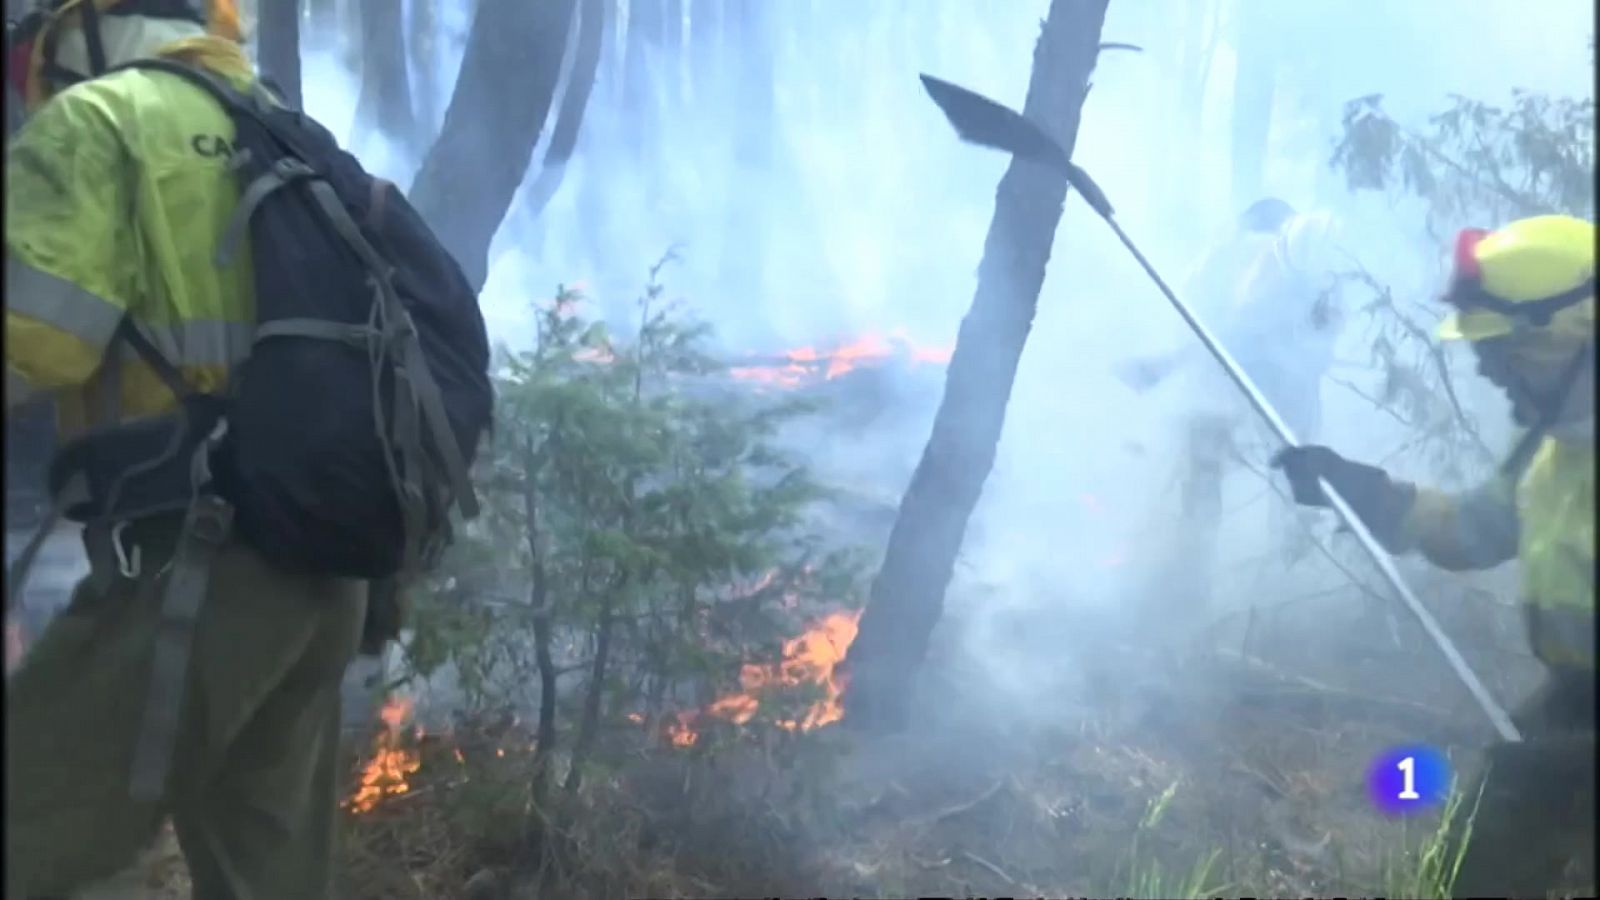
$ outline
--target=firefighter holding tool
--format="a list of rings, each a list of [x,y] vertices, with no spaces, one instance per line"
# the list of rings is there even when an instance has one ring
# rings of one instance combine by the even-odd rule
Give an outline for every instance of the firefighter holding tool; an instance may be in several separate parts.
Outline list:
[[[1593,343],[1595,230],[1592,223],[1565,216],[1541,216],[1512,223],[1494,232],[1467,231],[1457,241],[1455,275],[1446,298],[1458,309],[1442,328],[1442,337],[1472,341],[1482,373],[1509,394],[1517,421],[1529,429],[1491,482],[1458,498],[1397,483],[1379,469],[1346,461],[1325,447],[1303,447],[1254,381],[1169,286],[1117,220],[1108,197],[1053,139],[1025,117],[965,88],[925,75],[924,86],[963,139],[1056,168],[1096,212],[1288,449],[1274,458],[1301,504],[1333,508],[1505,742],[1495,749],[1455,888],[1456,896],[1542,896],[1562,879],[1570,859],[1587,857],[1592,878],[1595,780]],[[1519,710],[1520,729],[1494,699],[1391,562],[1388,552],[1417,549],[1437,564],[1456,569],[1487,568],[1517,557],[1521,560],[1530,642],[1550,674],[1542,690]]]
[[[1439,329],[1441,339],[1471,342],[1479,373],[1506,393],[1522,437],[1495,477],[1473,490],[1453,495],[1392,479],[1380,469],[1346,460],[1325,446],[1290,447],[1273,459],[1289,480],[1297,503],[1326,506],[1319,479],[1333,487],[1391,553],[1414,552],[1449,570],[1487,569],[1516,558],[1521,564],[1522,602],[1531,649],[1547,670],[1546,682],[1513,716],[1526,741],[1493,748],[1456,890],[1458,896],[1541,896],[1561,883],[1564,869],[1576,854],[1586,856],[1592,873],[1595,784],[1595,716],[1594,293],[1595,231],[1593,223],[1566,216],[1550,215],[1518,220],[1493,231],[1467,229],[1456,240],[1453,278],[1444,299],[1455,309]],[[1469,806],[1479,793],[1476,785],[1464,795]]]

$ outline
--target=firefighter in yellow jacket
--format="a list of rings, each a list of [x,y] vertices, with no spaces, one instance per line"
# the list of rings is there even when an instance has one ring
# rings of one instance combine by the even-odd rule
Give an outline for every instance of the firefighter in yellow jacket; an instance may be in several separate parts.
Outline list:
[[[1470,341],[1482,375],[1506,392],[1523,436],[1496,478],[1464,494],[1452,495],[1395,481],[1378,469],[1345,460],[1324,446],[1287,449],[1275,461],[1287,474],[1298,503],[1325,506],[1319,477],[1341,493],[1380,541],[1394,552],[1417,551],[1436,565],[1453,570],[1486,569],[1516,558],[1521,563],[1522,597],[1531,649],[1548,670],[1547,683],[1514,715],[1525,742],[1495,748],[1456,889],[1457,896],[1541,896],[1559,885],[1564,869],[1575,856],[1585,856],[1592,876],[1595,781],[1595,709],[1594,300],[1595,228],[1590,222],[1553,214],[1516,221],[1494,231],[1468,230],[1457,239],[1454,278],[1445,299],[1456,309],[1441,327],[1441,338]]]
[[[189,622],[163,616],[160,601],[183,525],[166,514],[85,527],[90,572],[75,590],[71,604],[40,637],[6,687],[6,898],[61,896],[125,869],[170,817],[191,872],[196,898],[313,899],[328,896],[336,802],[340,679],[358,646],[367,596],[363,583],[285,573],[235,541],[220,546]],[[239,197],[227,159],[233,129],[226,112],[200,89],[167,72],[114,68],[133,59],[167,57],[210,70],[246,90],[254,84],[232,0],[69,0],[33,15],[12,37],[7,75],[27,103],[28,117],[7,147],[6,170],[6,409],[43,392],[58,398],[64,440],[97,426],[145,421],[174,407],[173,394],[130,347],[129,330],[158,350],[191,388],[216,393],[250,346],[254,302],[247,249],[225,266],[216,261],[216,248]],[[175,678],[183,689],[164,697],[156,674],[175,630],[185,630]]]

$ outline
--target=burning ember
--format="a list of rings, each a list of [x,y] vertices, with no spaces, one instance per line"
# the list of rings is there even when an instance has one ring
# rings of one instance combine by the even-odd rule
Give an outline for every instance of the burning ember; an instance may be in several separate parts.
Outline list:
[[[383,798],[407,793],[411,789],[407,779],[420,768],[420,759],[415,750],[399,747],[402,726],[412,715],[413,703],[409,698],[391,698],[379,714],[386,727],[375,740],[374,755],[363,771],[358,789],[343,805],[357,814],[370,812]]]
[[[846,374],[863,364],[878,364],[894,358],[906,359],[915,364],[948,364],[953,351],[947,348],[917,346],[904,328],[897,328],[884,335],[870,333],[853,342],[823,352],[810,346],[785,351],[778,360],[765,364],[734,367],[728,371],[734,378],[782,387],[791,388],[816,379],[830,380]]]
[[[774,664],[745,664],[740,673],[741,690],[718,699],[703,711],[683,711],[675,714],[664,724],[664,734],[673,746],[692,747],[699,738],[694,726],[701,715],[707,715],[740,724],[748,722],[760,709],[762,693],[775,688],[815,684],[823,689],[824,695],[795,719],[779,720],[776,724],[788,730],[807,731],[840,720],[843,715],[842,697],[847,680],[836,671],[856,635],[861,611],[838,611],[824,617],[798,636],[784,642],[782,660]]]
[[[683,748],[691,747],[698,741],[698,734],[692,727],[697,714],[693,712],[677,712],[665,727],[665,733],[669,741],[673,746]]]

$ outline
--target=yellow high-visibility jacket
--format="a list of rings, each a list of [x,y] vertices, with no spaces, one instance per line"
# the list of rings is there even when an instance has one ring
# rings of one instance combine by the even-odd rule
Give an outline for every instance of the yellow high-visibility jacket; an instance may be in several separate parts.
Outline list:
[[[1595,457],[1592,422],[1585,427],[1564,429],[1544,438],[1520,478],[1497,477],[1473,490],[1452,495],[1422,487],[1391,543],[1392,552],[1416,550],[1433,563],[1450,570],[1487,569],[1515,558],[1519,560],[1531,647],[1540,660],[1555,669],[1592,671],[1595,665]]]
[[[168,72],[124,70],[68,88],[42,105],[11,140],[6,157],[5,353],[8,391],[51,392],[59,398],[62,436],[69,438],[103,419],[109,408],[106,385],[121,382],[117,398],[121,418],[160,413],[175,406],[172,394],[122,340],[106,356],[115,329],[126,315],[199,392],[221,391],[232,366],[247,356],[253,332],[254,300],[247,240],[241,240],[228,266],[218,266],[217,248],[238,202],[238,183],[228,166],[234,132],[226,112],[203,90]],[[118,378],[107,378],[104,366],[118,366]]]

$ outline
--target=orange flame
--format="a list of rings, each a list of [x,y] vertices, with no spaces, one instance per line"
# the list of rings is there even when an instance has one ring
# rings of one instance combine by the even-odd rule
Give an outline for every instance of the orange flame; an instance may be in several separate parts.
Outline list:
[[[363,771],[357,791],[343,804],[357,814],[371,812],[383,798],[405,794],[410,790],[409,777],[420,769],[421,760],[414,750],[398,746],[401,727],[411,716],[414,704],[412,699],[401,697],[388,700],[379,714],[386,727],[375,740],[374,755]],[[421,728],[415,731],[420,736]]]
[[[822,380],[831,380],[854,370],[863,364],[878,364],[897,357],[908,359],[913,364],[948,364],[953,352],[950,348],[919,346],[904,328],[894,328],[886,334],[869,333],[853,341],[825,351],[809,346],[788,350],[782,354],[783,364],[742,366],[729,369],[731,377],[786,388],[793,388],[820,376]]]
[[[806,382],[812,375],[812,369],[805,365],[794,363],[782,366],[754,366],[732,367],[728,370],[730,375],[736,379],[787,388],[797,387]]]
[[[693,746],[698,741],[698,734],[692,726],[697,714],[691,711],[680,711],[667,721],[664,727],[664,732],[670,743],[676,747],[685,748]]]
[[[702,714],[741,724],[750,721],[760,709],[762,694],[771,689],[812,684],[822,687],[824,695],[795,719],[777,720],[777,726],[788,730],[808,731],[837,721],[843,717],[842,698],[847,681],[837,670],[857,632],[861,610],[835,612],[824,617],[798,636],[783,643],[782,661],[772,664],[745,664],[740,671],[740,691],[723,696],[708,706]],[[665,724],[664,732],[670,744],[680,747],[694,746],[699,737],[693,726],[701,712],[688,711],[678,713]]]

